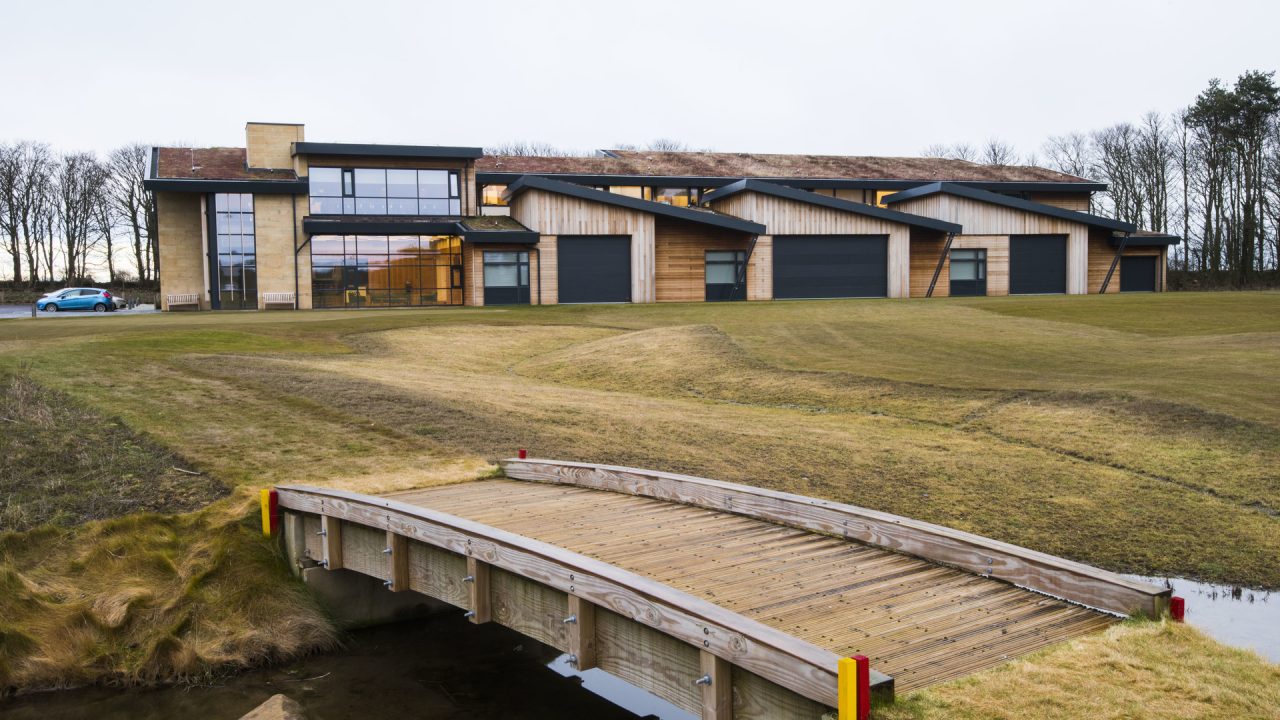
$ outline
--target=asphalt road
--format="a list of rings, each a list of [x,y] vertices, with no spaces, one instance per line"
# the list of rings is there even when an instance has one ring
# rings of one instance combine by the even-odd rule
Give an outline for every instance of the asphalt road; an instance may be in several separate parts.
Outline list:
[[[81,312],[62,311],[55,313],[37,313],[38,318],[42,319],[47,318],[52,319],[62,317],[104,316],[144,314],[158,312],[153,305],[145,304],[126,310],[119,310],[107,313],[95,313],[91,311]],[[0,319],[25,318],[31,318],[31,304],[2,304],[0,308]]]

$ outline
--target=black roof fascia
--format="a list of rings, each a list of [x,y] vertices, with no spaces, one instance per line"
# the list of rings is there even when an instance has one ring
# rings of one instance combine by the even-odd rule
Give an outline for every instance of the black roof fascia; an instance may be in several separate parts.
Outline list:
[[[382,235],[405,234],[435,234],[456,235],[463,234],[464,230],[457,221],[425,220],[416,220],[394,221],[362,218],[326,217],[309,216],[303,219],[303,230],[309,234],[371,234]]]
[[[474,147],[398,145],[344,143],[295,142],[292,146],[293,155],[307,154],[320,155],[433,158],[440,159],[475,159],[483,156],[483,148]]]
[[[825,196],[804,190],[755,179],[743,179],[712,192],[703,198],[704,203],[713,202],[745,192],[754,192],[803,203],[861,215],[887,221],[938,231],[958,234],[962,232],[962,225],[916,215],[877,207],[872,205]]]
[[[464,225],[463,236],[465,241],[480,244],[508,243],[513,244],[537,244],[540,239],[540,234],[534,231],[500,230],[496,231],[492,230],[484,231],[466,229]]]
[[[144,181],[144,186],[151,191],[204,193],[240,193],[306,195],[309,191],[309,185],[307,180],[274,181],[270,180],[227,180],[164,178],[149,178]]]
[[[476,174],[478,184],[509,184],[529,175],[585,185],[657,185],[677,187],[722,187],[737,181],[742,176],[687,176],[586,174],[484,171]],[[753,177],[771,183],[807,189],[859,189],[904,190],[930,184],[937,181],[919,180],[889,180],[833,178]],[[952,181],[958,184],[999,192],[1090,192],[1107,190],[1107,184],[1091,182],[1028,182]]]
[[[1157,235],[1143,235],[1133,234],[1128,236],[1127,241],[1121,236],[1113,235],[1109,240],[1109,244],[1114,247],[1119,247],[1122,242],[1128,247],[1161,246],[1177,245],[1181,243],[1181,237],[1172,235],[1161,234]]]
[[[896,193],[883,198],[885,203],[892,204],[941,193],[951,194],[955,196],[1079,223],[1081,224],[1132,233],[1138,229],[1135,225],[1112,219],[1080,212],[1068,210],[1054,206],[1012,197],[960,184],[945,182],[939,182]]]
[[[593,189],[570,183],[534,175],[527,175],[509,185],[505,195],[510,198],[527,189],[535,189],[666,217],[757,235],[766,233],[766,228],[756,223],[704,210],[693,210]]]

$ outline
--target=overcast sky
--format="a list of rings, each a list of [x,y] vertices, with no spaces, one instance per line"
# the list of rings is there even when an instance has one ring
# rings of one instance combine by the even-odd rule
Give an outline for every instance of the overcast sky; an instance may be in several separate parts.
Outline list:
[[[1232,80],[1247,69],[1275,70],[1280,64],[1280,2],[1264,1],[883,2],[507,2],[503,0],[299,2],[73,2],[0,0],[0,141],[37,138],[63,149],[105,150],[125,142],[243,145],[245,121],[305,122],[309,140],[483,146],[514,140],[544,141],[568,148],[591,149],[667,137],[722,151],[912,155],[932,143],[1005,138],[1024,151],[1037,149],[1046,136],[1138,119],[1147,110],[1172,111],[1190,102],[1212,76]]]

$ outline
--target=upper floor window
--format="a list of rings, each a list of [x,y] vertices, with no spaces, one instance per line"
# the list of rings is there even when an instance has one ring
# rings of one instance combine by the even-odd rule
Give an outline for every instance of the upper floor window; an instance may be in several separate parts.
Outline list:
[[[495,206],[500,207],[508,204],[503,196],[508,186],[504,184],[486,184],[480,186],[480,195],[481,205],[486,206]]]
[[[461,208],[458,171],[451,170],[374,168],[332,168],[316,167],[309,170],[310,212],[314,214],[355,215],[461,215]]]

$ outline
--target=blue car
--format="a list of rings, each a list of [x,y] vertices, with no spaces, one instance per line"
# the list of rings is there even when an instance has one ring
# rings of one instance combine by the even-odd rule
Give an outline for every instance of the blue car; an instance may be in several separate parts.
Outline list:
[[[71,311],[83,311],[104,312],[113,311],[115,307],[112,294],[105,290],[94,288],[68,288],[46,294],[36,302],[37,309],[46,312]]]

